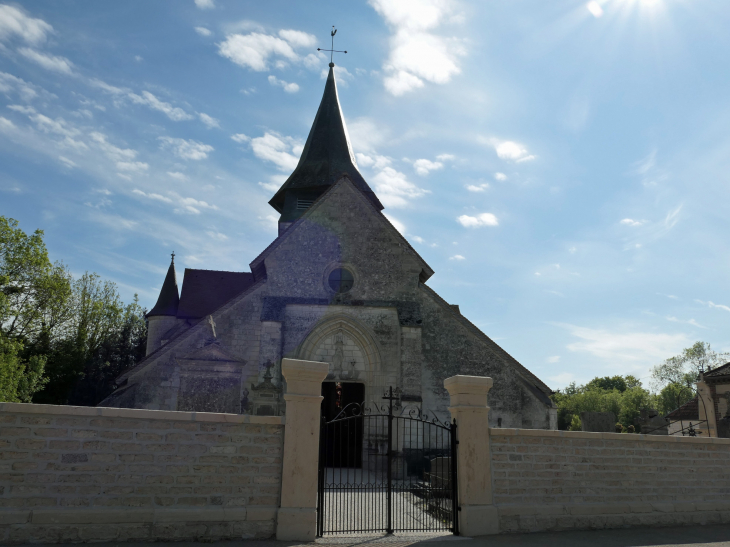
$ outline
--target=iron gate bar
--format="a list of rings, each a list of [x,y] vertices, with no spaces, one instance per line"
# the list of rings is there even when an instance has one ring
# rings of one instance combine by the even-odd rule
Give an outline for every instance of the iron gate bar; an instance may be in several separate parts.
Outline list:
[[[323,415],[321,422],[317,508],[317,534],[410,531],[451,531],[458,536],[456,434],[457,428],[455,420],[442,422],[423,413],[419,408],[401,407],[399,390],[390,388],[383,398],[388,404],[373,403],[370,407],[353,403],[346,406],[329,423]]]

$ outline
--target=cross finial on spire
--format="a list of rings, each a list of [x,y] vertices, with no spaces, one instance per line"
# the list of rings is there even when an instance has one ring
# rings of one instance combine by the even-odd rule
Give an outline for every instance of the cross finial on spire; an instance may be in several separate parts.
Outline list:
[[[175,255],[174,250],[171,254],[172,262],[174,265],[174,261]]]
[[[317,48],[317,51],[329,51],[331,54],[331,60],[329,66],[334,68],[333,57],[333,52],[341,52],[347,54],[347,50],[334,50],[334,37],[337,31],[333,24],[331,34],[331,49],[327,49]]]

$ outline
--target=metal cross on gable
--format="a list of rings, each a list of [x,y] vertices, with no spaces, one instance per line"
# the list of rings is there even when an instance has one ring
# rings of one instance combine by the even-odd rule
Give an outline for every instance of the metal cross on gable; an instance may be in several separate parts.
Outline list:
[[[347,50],[334,50],[334,37],[337,31],[333,24],[331,34],[331,49],[317,48],[317,51],[328,51],[331,53],[331,57],[330,66],[334,66],[333,59],[333,52],[341,52],[347,54]]]

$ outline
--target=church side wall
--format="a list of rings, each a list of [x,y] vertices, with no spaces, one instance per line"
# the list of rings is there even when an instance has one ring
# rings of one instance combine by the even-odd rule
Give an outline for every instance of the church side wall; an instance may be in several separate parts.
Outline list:
[[[605,433],[505,429],[491,428],[490,437],[494,504],[498,507],[500,532],[531,532],[535,531],[640,526],[668,526],[730,522],[730,439],[677,437]]]
[[[457,374],[492,377],[495,385],[489,396],[490,405],[489,426],[546,429],[550,427],[548,407],[527,390],[511,366],[505,363],[491,351],[485,343],[467,329],[458,319],[453,311],[442,306],[424,291],[420,291],[418,297],[423,318],[422,336],[422,348],[424,364],[422,380],[424,407],[436,412],[443,417],[448,417],[448,395],[443,386],[444,379]]]
[[[213,540],[270,537],[274,532],[275,516],[280,500],[284,425],[282,418],[220,414],[0,403],[0,543],[160,540]]]

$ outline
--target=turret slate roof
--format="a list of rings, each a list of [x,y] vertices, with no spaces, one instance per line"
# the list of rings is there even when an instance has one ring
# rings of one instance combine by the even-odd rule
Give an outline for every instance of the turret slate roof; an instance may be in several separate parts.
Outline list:
[[[156,304],[146,316],[176,316],[180,300],[174,264],[174,257],[173,257]]]

